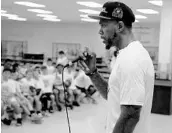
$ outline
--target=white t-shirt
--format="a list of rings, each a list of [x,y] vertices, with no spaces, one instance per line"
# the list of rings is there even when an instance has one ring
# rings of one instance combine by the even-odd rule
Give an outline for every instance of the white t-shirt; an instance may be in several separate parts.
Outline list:
[[[22,78],[21,81],[21,83],[25,84],[23,85],[31,86],[35,87],[35,80],[32,78],[29,80],[25,78]]]
[[[27,68],[25,68],[21,67],[19,70],[20,73],[24,75],[26,74]]]
[[[4,88],[7,88],[9,93],[14,93],[12,94],[16,93],[17,90],[16,90],[18,86],[17,85],[16,81],[15,81],[11,79],[7,80],[9,81],[3,81],[1,85],[3,89]]]
[[[63,79],[65,83],[66,80],[70,80],[71,84],[69,88],[70,89],[75,90],[73,89],[77,89],[76,88],[74,84],[74,78],[73,80],[74,75],[73,72],[69,73],[66,71],[64,71],[64,79]],[[62,84],[58,86],[58,89],[63,90],[64,89],[62,83],[62,74],[57,73],[56,76],[56,81],[54,81],[58,84]]]
[[[52,74],[56,71],[55,70],[54,66],[49,66],[47,65],[48,74]]]
[[[112,70],[114,66],[116,61],[116,57],[114,56],[113,56],[110,63],[110,70]]]
[[[65,55],[63,58],[58,58],[57,60],[57,64],[67,65],[66,64],[68,63],[68,59]]]
[[[42,89],[40,90],[44,91],[45,86],[42,78],[40,76],[37,81],[35,78],[35,85],[36,89]]]
[[[1,85],[1,100],[5,102],[9,101],[9,99],[12,103],[12,101],[16,101],[15,95],[17,92],[21,92],[20,89],[20,83],[12,79],[7,80],[9,81],[3,81]]]
[[[85,71],[80,70],[79,74],[78,75],[74,80],[75,85],[79,87],[81,87],[87,89],[88,89],[89,86],[92,85],[92,81],[91,80],[84,72]]]
[[[140,115],[140,119],[135,128],[133,133],[149,133],[149,123],[151,111],[154,83],[154,69],[152,61],[148,53],[139,41],[135,41],[131,43],[127,46],[127,47],[121,50],[120,49],[119,55],[118,55],[114,66],[111,73],[109,80],[108,104],[108,111],[107,120],[106,133],[112,133],[112,132],[119,117],[121,112],[120,107],[120,105],[141,105],[142,107],[141,113]]]
[[[53,74],[55,71],[55,67],[51,65],[49,65],[45,62],[42,64],[47,67],[48,74]]]
[[[31,86],[35,87],[35,80],[32,78],[29,80],[25,78],[21,79],[20,81],[22,85],[21,90],[24,94],[25,95],[30,93],[30,91],[29,87]]]
[[[44,84],[44,92],[47,93],[52,93],[53,85],[55,81],[55,76],[53,75],[41,75],[41,79],[43,80]]]
[[[65,72],[64,75],[64,80],[67,81],[65,80],[70,80],[71,81],[71,85],[70,85],[69,89],[73,90],[77,89],[76,88],[74,80],[74,76],[75,72],[73,70],[72,72],[68,73],[70,72]]]

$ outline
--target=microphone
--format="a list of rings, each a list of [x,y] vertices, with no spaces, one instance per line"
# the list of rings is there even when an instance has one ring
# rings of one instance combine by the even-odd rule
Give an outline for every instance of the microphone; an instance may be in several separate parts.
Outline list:
[[[63,67],[65,68],[68,67],[76,62],[80,61],[78,60],[83,60],[80,56],[78,57],[72,61],[71,61],[67,64]]]

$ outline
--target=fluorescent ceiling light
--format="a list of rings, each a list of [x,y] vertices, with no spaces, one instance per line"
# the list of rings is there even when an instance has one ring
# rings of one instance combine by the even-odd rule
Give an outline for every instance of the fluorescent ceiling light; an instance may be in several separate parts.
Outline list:
[[[150,9],[137,9],[137,11],[145,14],[158,14],[160,12]]]
[[[159,0],[150,0],[152,1],[147,1],[150,3],[154,5],[161,6],[163,5],[163,1]]]
[[[54,15],[44,14],[38,14],[36,15],[40,17],[52,18],[56,18],[58,17]]]
[[[7,14],[3,13],[5,14],[1,14],[1,16],[6,17],[18,17],[18,15],[14,14]]]
[[[52,18],[43,18],[43,20],[51,21],[56,22],[62,21],[60,19]]]
[[[93,22],[98,22],[98,20],[87,18],[81,18],[82,21]]]
[[[146,19],[148,17],[141,15],[135,15],[136,19]]]
[[[100,12],[95,10],[85,9],[80,9],[79,11],[84,13],[93,14],[99,14]]]
[[[1,13],[6,13],[8,11],[2,10],[1,9]]]
[[[28,19],[24,18],[14,17],[9,17],[8,19],[20,21],[26,21]]]
[[[9,16],[8,19],[12,19],[19,18],[18,16]]]
[[[14,14],[1,14],[1,16],[8,17],[8,19],[22,21],[26,21],[28,19],[24,18],[19,18],[18,15]]]
[[[53,12],[49,11],[48,11],[40,9],[28,9],[28,11],[33,12],[44,14],[51,14]]]
[[[18,1],[13,3],[16,4],[30,7],[39,7],[37,8],[45,7],[45,5],[37,4],[32,2],[22,1]]]
[[[80,17],[86,18],[90,18],[88,16],[88,14],[81,14]]]
[[[94,8],[98,8],[102,7],[102,5],[98,3],[89,1],[86,1],[84,2],[79,1],[75,3],[77,3],[77,4],[85,6]]]

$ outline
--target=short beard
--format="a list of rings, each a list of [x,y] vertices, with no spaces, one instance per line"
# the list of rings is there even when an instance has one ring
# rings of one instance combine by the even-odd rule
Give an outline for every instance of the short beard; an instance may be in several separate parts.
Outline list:
[[[113,43],[112,39],[109,38],[107,42],[108,42],[108,43],[105,48],[107,49],[105,50],[109,50],[113,45]]]
[[[107,42],[108,44],[106,46],[106,50],[108,50],[112,47],[114,46],[118,48],[119,48],[119,45],[120,39],[117,35],[116,37],[110,38],[109,38]]]

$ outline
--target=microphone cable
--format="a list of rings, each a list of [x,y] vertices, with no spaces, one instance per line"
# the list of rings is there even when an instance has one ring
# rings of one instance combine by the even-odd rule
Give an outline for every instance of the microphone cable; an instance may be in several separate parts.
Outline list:
[[[65,109],[67,118],[68,126],[69,133],[71,133],[71,129],[69,117],[67,106],[67,102],[66,101],[67,99],[66,94],[67,90],[64,82],[64,71],[65,67],[63,67],[62,72],[62,82],[64,90],[64,95],[65,105]]]

